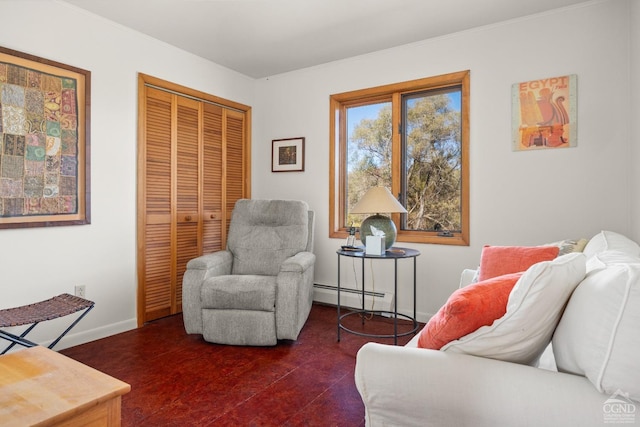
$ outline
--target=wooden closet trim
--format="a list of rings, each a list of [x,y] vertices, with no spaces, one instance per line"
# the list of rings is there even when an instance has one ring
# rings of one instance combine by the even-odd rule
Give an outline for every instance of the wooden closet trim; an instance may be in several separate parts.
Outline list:
[[[239,114],[244,115],[244,123],[242,131],[244,135],[242,170],[243,177],[242,184],[242,192],[248,199],[251,194],[251,107],[246,105],[209,94],[141,73],[138,73],[138,138],[137,161],[137,270],[138,277],[137,302],[137,316],[138,328],[144,324],[146,298],[141,283],[145,283],[144,227],[142,226],[146,221],[145,181],[147,174],[145,162],[147,157],[146,148],[146,87],[151,87],[158,90],[223,107],[230,115]],[[226,168],[226,151],[223,155],[223,168]],[[172,215],[175,208],[175,200],[172,200]],[[224,210],[227,201],[223,200],[222,206]],[[202,177],[199,177],[199,186],[202,185]],[[172,173],[172,180],[176,175]],[[226,126],[225,120],[222,127]],[[176,230],[172,230],[172,236]]]

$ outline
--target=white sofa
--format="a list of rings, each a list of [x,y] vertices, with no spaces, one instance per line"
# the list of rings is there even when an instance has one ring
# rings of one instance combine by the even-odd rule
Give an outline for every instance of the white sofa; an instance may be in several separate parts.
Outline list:
[[[640,425],[640,246],[618,233],[603,231],[592,238],[584,249],[585,268],[586,274],[573,291],[553,334],[553,345],[549,343],[538,364],[533,366],[457,352],[417,348],[418,335],[405,347],[371,343],[365,345],[358,351],[355,374],[356,385],[364,402],[367,426],[537,426],[567,426]],[[461,280],[463,284],[469,281],[474,272],[465,271]]]

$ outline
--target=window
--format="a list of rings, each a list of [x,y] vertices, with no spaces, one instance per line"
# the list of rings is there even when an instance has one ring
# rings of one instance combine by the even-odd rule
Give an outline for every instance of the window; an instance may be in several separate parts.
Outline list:
[[[390,189],[407,210],[408,214],[393,214],[392,218],[398,230],[397,241],[469,245],[469,169],[468,165],[469,95],[469,70],[445,75],[333,95],[330,99],[330,159],[330,237],[346,237],[349,226],[358,226],[366,215],[351,214],[350,209],[372,186],[384,186]]]

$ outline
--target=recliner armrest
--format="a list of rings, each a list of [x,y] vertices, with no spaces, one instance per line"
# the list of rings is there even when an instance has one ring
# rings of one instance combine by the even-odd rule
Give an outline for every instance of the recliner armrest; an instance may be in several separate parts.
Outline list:
[[[229,251],[223,250],[198,257],[189,261],[183,277],[182,296],[182,305],[185,330],[190,334],[194,333],[203,334],[203,329],[201,294],[202,283],[209,277],[225,275],[231,274],[233,262],[233,256]]]
[[[308,316],[313,298],[313,287],[315,256],[312,252],[300,252],[295,255],[286,259],[280,266],[276,279],[277,288],[276,301],[276,322],[278,334],[278,339],[286,339],[295,340]]]
[[[231,274],[231,270],[233,263],[233,256],[230,251],[224,250],[204,255],[190,260],[187,264],[187,270],[210,270],[205,276],[213,276]]]
[[[301,273],[305,271],[309,268],[313,266],[316,258],[314,254],[310,252],[300,252],[295,255],[287,259],[281,264],[280,268],[280,272],[297,272]]]

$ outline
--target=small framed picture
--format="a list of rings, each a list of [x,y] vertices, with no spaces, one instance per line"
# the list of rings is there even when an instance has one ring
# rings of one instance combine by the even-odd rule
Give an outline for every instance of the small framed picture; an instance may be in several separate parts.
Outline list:
[[[305,155],[304,151],[305,139],[304,137],[298,137],[296,138],[292,138],[272,140],[272,172],[287,172],[304,171],[304,159]]]

